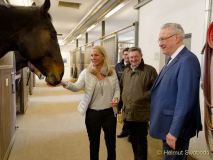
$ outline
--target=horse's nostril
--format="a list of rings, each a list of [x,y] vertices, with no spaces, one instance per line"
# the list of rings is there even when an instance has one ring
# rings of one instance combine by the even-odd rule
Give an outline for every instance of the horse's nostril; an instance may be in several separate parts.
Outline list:
[[[61,82],[61,78],[56,78],[56,76],[55,75],[51,75],[47,77],[46,78],[46,82],[51,85],[54,86],[55,86]]]

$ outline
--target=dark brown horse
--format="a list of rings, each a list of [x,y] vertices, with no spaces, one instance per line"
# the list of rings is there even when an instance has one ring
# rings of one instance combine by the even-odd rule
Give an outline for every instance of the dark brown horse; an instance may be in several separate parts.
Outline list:
[[[16,73],[17,72],[24,67],[28,67],[30,71],[34,73],[39,79],[43,78],[43,76],[41,72],[31,63],[25,58],[21,56],[22,55],[18,52],[17,51],[13,52],[15,53],[16,69]]]
[[[51,22],[51,18],[48,12],[50,5],[50,0],[45,0],[44,4],[40,7],[17,7],[9,5],[0,5],[0,18],[1,22],[0,29],[0,58],[4,55],[9,51],[18,51],[20,54],[37,68],[39,69],[44,76],[46,76],[46,81],[51,85],[57,85],[61,80],[63,76],[64,70],[64,66],[59,47],[55,29],[54,28]]]

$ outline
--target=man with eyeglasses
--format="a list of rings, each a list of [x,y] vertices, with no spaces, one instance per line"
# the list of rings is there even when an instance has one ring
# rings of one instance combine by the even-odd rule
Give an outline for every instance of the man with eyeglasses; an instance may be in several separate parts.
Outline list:
[[[150,131],[150,135],[155,138],[162,139],[163,143],[163,150],[164,160],[186,160],[187,156],[190,138],[195,136],[198,132],[202,130],[201,117],[200,112],[199,97],[200,69],[200,65],[198,60],[196,56],[185,47],[183,43],[184,37],[184,31],[181,25],[176,23],[166,23],[160,30],[158,42],[161,49],[162,53],[170,57],[170,60],[164,67],[161,71],[151,90],[151,108]]]

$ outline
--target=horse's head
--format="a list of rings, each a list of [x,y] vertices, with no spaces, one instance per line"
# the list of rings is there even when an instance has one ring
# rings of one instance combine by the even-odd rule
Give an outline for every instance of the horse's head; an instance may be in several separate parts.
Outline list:
[[[55,85],[59,84],[63,76],[64,70],[64,66],[58,43],[57,36],[56,32],[51,22],[51,18],[49,14],[48,15],[48,11],[50,7],[50,0],[45,0],[44,4],[40,7],[33,7],[29,9],[31,9],[33,13],[30,18],[30,21],[19,31],[19,35],[17,40],[17,47],[23,57],[25,57],[35,66],[39,69],[44,76],[46,76],[46,81],[51,85]]]
[[[31,63],[25,58],[23,57],[22,56],[19,52],[15,51],[14,53],[15,53],[16,68],[16,72],[17,72],[21,69],[25,67],[29,67],[29,70],[35,74],[40,79],[44,78],[44,77],[40,71]]]
[[[34,65],[29,62],[27,62],[27,66],[28,66],[30,71],[34,73],[36,75],[38,75],[36,76],[40,79],[43,79],[44,78],[42,74]]]

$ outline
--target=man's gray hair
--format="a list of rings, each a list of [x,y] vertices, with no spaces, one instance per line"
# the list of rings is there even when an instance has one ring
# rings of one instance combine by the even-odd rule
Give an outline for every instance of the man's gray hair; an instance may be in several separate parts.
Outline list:
[[[137,51],[141,56],[143,55],[142,52],[141,48],[137,47],[131,47],[131,49],[130,47],[128,51],[131,52]]]
[[[161,28],[161,29],[168,28],[172,29],[176,35],[177,33],[183,40],[185,36],[185,35],[184,31],[181,25],[177,23],[168,23],[164,24]]]

